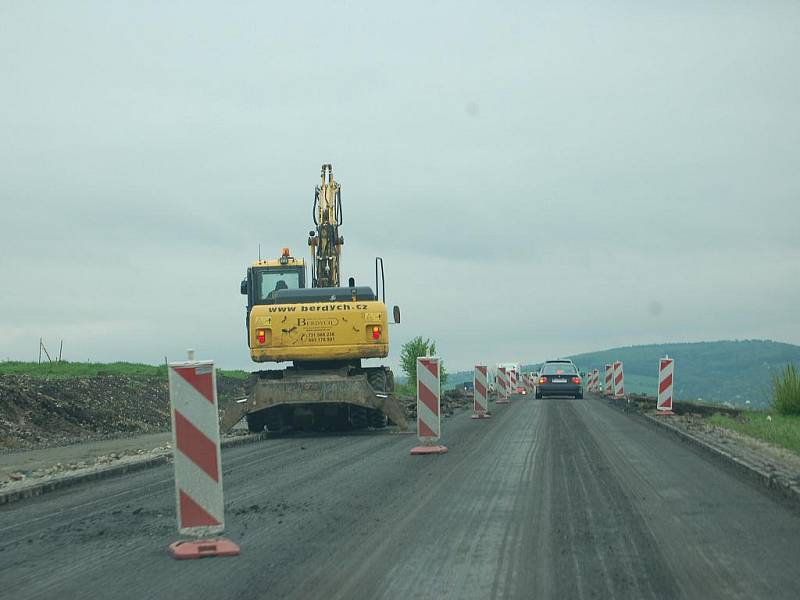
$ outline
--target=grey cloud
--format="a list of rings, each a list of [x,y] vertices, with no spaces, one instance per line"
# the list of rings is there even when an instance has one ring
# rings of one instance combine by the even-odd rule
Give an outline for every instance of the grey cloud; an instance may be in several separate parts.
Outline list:
[[[333,162],[345,199],[346,270],[370,282],[374,255],[387,259],[391,300],[404,308],[404,324],[392,329],[394,363],[401,343],[417,334],[434,337],[453,368],[466,368],[476,360],[529,360],[639,342],[761,337],[800,342],[794,310],[800,297],[798,262],[800,91],[795,75],[800,11],[796,3],[674,3],[658,7],[635,2],[605,3],[410,4],[399,10],[369,4],[329,8],[329,4],[229,7],[208,3],[139,6],[91,1],[80,5],[34,5],[5,5],[0,12],[5,28],[0,41],[0,187],[4,231],[0,244],[0,357],[30,358],[39,336],[66,337],[71,358],[156,360],[194,345],[228,366],[250,367],[243,341],[243,307],[237,283],[261,242],[266,255],[286,246],[305,256],[312,194],[321,162]]]

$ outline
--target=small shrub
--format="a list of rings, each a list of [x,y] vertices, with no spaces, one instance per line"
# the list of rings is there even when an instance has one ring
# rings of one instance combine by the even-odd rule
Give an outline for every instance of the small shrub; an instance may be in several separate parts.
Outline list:
[[[782,372],[778,374],[773,374],[772,380],[773,390],[773,399],[772,403],[773,409],[782,415],[800,415],[800,374],[794,364],[788,364]]]

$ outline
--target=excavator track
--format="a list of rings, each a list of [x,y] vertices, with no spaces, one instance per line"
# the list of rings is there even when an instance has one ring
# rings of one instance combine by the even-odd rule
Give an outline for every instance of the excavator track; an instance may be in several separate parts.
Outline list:
[[[334,371],[322,369],[318,371],[306,370],[264,371],[259,373],[245,401],[229,405],[223,414],[220,427],[223,432],[228,431],[246,415],[250,431],[270,431],[281,432],[287,429],[315,429],[322,430],[348,428],[384,428],[390,420],[402,430],[407,430],[408,426],[405,410],[401,403],[393,394],[393,375],[387,367],[369,368],[344,368]],[[339,410],[347,408],[346,420]]]

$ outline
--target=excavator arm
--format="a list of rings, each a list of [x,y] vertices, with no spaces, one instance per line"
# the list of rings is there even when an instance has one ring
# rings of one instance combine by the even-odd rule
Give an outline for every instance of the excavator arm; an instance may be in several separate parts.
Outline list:
[[[321,184],[316,189],[313,210],[313,218],[316,229],[309,232],[308,244],[311,250],[312,260],[312,287],[340,287],[340,260],[341,250],[345,240],[339,234],[338,229],[342,222],[342,216],[340,186],[333,178],[332,165],[323,163],[321,171]]]

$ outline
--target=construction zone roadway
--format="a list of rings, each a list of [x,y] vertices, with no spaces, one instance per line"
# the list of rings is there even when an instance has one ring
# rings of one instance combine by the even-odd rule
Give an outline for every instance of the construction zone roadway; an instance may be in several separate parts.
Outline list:
[[[800,514],[792,503],[785,503],[671,435],[595,400],[513,398],[510,405],[492,407],[493,419],[476,421],[465,410],[442,422],[442,441],[450,450],[442,456],[410,456],[415,436],[386,432],[351,435],[291,436],[223,450],[222,459],[226,506],[226,535],[242,547],[238,557],[175,562],[166,549],[176,539],[174,478],[171,464],[60,491],[0,507],[0,588],[6,598],[348,598],[796,598],[800,587]]]

